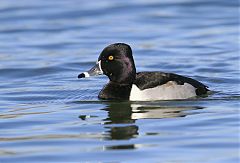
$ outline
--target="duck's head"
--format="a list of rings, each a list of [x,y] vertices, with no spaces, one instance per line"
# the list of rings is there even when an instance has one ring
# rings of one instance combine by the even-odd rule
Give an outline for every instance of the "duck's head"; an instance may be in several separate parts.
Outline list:
[[[88,71],[80,74],[79,73],[78,78],[82,78],[99,75],[104,74],[108,76],[110,80],[110,81],[115,82],[121,84],[128,84],[132,83],[135,79],[136,74],[136,70],[133,57],[131,48],[129,45],[122,43],[117,43],[109,45],[105,48],[104,48],[99,57],[96,65]]]

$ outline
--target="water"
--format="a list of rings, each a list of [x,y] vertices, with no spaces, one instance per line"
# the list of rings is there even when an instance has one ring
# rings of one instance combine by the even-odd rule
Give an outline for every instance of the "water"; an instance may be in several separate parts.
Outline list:
[[[116,1],[104,0],[100,1],[72,0],[45,1],[37,0],[1,0],[0,5],[0,143],[0,162],[132,162],[207,162],[211,163],[228,162],[239,162],[239,147],[240,143],[239,118],[240,83],[239,72],[239,19],[238,15],[239,5],[237,0],[148,0]],[[76,76],[83,71],[88,70],[95,62],[100,52],[105,46],[115,42],[124,42],[132,45],[137,71],[164,71],[177,73],[195,78],[209,86],[214,93],[205,98],[177,101],[133,102],[114,102],[98,100],[97,94],[108,80],[105,76],[80,80]]]

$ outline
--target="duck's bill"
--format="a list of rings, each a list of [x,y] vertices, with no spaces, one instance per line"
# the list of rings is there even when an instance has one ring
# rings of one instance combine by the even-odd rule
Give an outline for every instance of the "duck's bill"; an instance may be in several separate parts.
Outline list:
[[[84,78],[92,76],[102,75],[103,73],[102,69],[101,68],[101,61],[98,61],[97,64],[88,71],[82,73],[78,75],[78,78]]]

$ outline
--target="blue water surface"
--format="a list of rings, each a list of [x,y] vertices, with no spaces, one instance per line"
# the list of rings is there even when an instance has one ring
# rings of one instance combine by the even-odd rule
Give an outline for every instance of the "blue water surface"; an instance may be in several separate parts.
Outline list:
[[[240,88],[239,23],[239,0],[123,0],[119,1],[107,0],[59,0],[55,1],[31,0],[0,0],[0,137],[0,162],[139,162],[214,163],[226,162],[231,163],[240,162],[239,149],[240,142],[239,115]],[[77,75],[93,66],[103,48],[108,45],[116,42],[124,42],[132,46],[134,55],[137,71],[159,71],[172,72],[191,77],[200,81],[209,86],[213,93],[206,97],[177,101],[121,102],[102,101],[97,98],[98,93],[108,80],[105,76],[77,80]]]

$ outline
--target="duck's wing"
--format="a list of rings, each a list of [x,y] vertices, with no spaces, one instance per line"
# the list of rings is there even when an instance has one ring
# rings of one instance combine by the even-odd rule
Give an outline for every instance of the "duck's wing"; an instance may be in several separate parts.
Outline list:
[[[140,72],[136,74],[136,79],[134,83],[135,84],[136,84],[138,88],[142,90],[156,87],[167,83],[171,81],[172,81],[179,85],[184,85],[182,84],[186,83],[190,84],[196,88],[196,94],[198,95],[202,95],[207,93],[207,91],[209,91],[207,86],[203,84],[202,83],[190,78],[179,75],[173,73],[155,72]]]

